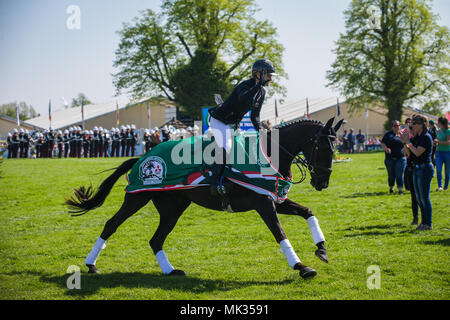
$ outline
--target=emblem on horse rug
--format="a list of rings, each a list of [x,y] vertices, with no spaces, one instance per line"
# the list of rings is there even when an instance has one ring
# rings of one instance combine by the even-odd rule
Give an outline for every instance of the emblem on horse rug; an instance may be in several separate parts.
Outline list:
[[[139,175],[144,185],[149,185],[158,184],[162,183],[167,171],[167,167],[165,162],[162,158],[155,156],[150,156],[141,164],[139,170],[140,174]]]

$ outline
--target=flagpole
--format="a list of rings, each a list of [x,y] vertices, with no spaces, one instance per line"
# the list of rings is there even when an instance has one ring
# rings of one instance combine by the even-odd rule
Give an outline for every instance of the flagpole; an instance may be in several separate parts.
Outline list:
[[[366,120],[366,139],[368,139],[368,133],[369,135],[368,131],[369,129],[368,116],[369,116],[368,109],[368,104],[366,101],[365,106],[366,112],[365,116]]]
[[[82,122],[83,130],[87,129],[85,127],[84,107],[84,103],[85,102],[81,101],[81,106]]]
[[[306,105],[307,103],[306,108],[307,109],[306,112],[307,119],[311,118],[310,117],[309,112],[309,102],[307,97],[306,100]]]
[[[148,129],[152,128],[151,127],[151,115],[150,104],[148,100],[147,103],[147,111],[148,125]]]
[[[116,101],[116,120],[117,128],[120,124],[119,113],[119,108],[117,100]]]
[[[21,127],[20,126],[20,122],[19,109],[19,104],[16,104],[16,116],[17,126]]]

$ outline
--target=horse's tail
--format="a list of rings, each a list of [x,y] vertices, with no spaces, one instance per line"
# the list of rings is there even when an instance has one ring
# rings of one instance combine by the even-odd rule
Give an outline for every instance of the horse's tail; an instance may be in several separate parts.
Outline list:
[[[84,214],[93,209],[100,207],[104,202],[106,198],[109,194],[113,186],[121,176],[127,173],[140,158],[134,158],[128,160],[124,162],[106,179],[102,183],[95,194],[93,195],[94,191],[91,184],[87,189],[83,186],[77,189],[74,189],[74,195],[76,196],[76,200],[72,195],[70,199],[66,199],[65,203],[72,209],[69,213],[78,213],[71,216],[80,216]]]

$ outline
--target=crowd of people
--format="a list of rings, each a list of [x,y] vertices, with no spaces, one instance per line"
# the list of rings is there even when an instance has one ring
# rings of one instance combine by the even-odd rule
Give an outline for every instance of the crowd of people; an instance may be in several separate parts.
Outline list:
[[[51,128],[47,130],[31,132],[23,128],[15,129],[8,133],[7,144],[8,158],[79,158],[116,157],[127,157],[136,155],[136,146],[141,142],[146,153],[154,146],[165,141],[182,139],[198,134],[199,126],[189,127],[186,129],[177,129],[172,126],[165,126],[161,128],[145,129],[141,138],[136,130],[135,125],[123,125],[119,128],[112,128],[108,130],[101,127],[95,127],[91,130],[84,130],[78,126],[74,126],[64,130],[54,130]]]
[[[337,148],[339,152],[344,153],[351,154],[356,152],[361,153],[369,151],[375,149],[381,148],[380,141],[377,137],[369,138],[368,139],[364,133],[363,134],[361,129],[358,130],[358,134],[354,135],[354,131],[352,128],[347,131],[345,129],[342,136],[337,139]]]
[[[436,168],[438,187],[436,191],[448,190],[450,175],[450,130],[448,126],[448,119],[444,117],[439,117],[437,129],[433,120],[428,121],[422,115],[416,115],[411,118],[406,119],[403,130],[398,120],[391,122],[391,130],[386,133],[380,143],[385,153],[385,164],[388,175],[389,192],[393,195],[395,183],[400,195],[404,194],[403,189],[410,189],[413,215],[413,220],[412,224],[417,225],[419,220],[419,208],[421,213],[421,223],[416,230],[432,230],[432,207],[430,199],[431,182]],[[445,164],[445,182],[443,186],[442,170]]]

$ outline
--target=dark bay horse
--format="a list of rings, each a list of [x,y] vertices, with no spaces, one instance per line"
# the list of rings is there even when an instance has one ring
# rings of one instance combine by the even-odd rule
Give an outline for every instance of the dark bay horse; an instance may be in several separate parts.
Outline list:
[[[206,208],[223,211],[223,198],[219,196],[210,196],[209,187],[200,186],[195,188],[169,191],[147,191],[136,193],[126,193],[124,201],[120,209],[105,225],[103,231],[85,261],[90,273],[100,273],[95,265],[101,250],[105,247],[105,243],[123,222],[152,200],[160,216],[159,225],[149,243],[164,274],[169,275],[185,275],[184,271],[173,268],[162,248],[166,238],[173,229],[181,215],[191,203],[195,203]],[[336,132],[342,124],[343,119],[333,128],[333,117],[324,125],[320,122],[308,120],[292,122],[280,128],[279,132],[279,163],[278,172],[288,179],[292,177],[291,168],[294,159],[303,163],[304,168],[308,169],[311,175],[311,185],[318,191],[328,187],[331,170],[334,147],[333,141],[336,137]],[[229,204],[233,212],[257,211],[281,247],[281,251],[285,254],[290,267],[299,271],[302,278],[313,278],[316,274],[315,270],[303,264],[297,256],[284,231],[276,214],[298,215],[304,218],[310,228],[313,240],[317,247],[315,255],[323,261],[328,262],[328,257],[325,245],[325,240],[317,219],[310,209],[288,199],[281,203],[275,203],[271,197],[259,194],[253,191],[238,185],[234,185],[228,194]],[[70,212],[83,214],[102,205],[116,181],[130,170],[139,158],[133,158],[122,163],[100,186],[98,190],[94,193],[91,187],[75,189],[75,197],[69,198],[66,202],[74,211]],[[305,158],[300,160],[297,155],[302,152]],[[267,134],[271,138],[271,131]]]

